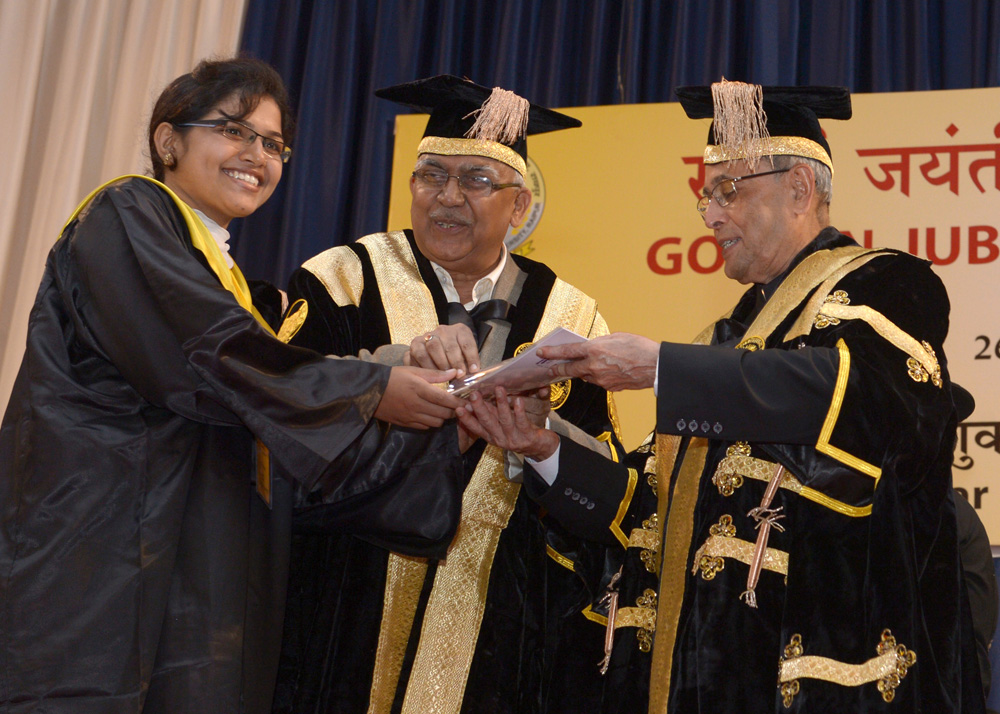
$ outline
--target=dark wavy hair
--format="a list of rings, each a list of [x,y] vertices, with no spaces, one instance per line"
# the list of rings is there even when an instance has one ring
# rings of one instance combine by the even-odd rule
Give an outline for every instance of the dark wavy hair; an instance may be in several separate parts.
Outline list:
[[[287,91],[281,77],[273,67],[258,59],[247,57],[201,61],[192,72],[178,77],[163,90],[153,108],[148,127],[148,142],[154,178],[163,181],[165,174],[165,167],[156,150],[153,138],[156,127],[165,122],[176,124],[200,120],[223,101],[235,97],[238,101],[238,110],[232,118],[243,119],[253,112],[263,98],[271,98],[280,109],[282,138],[285,144],[291,146],[294,140],[295,123],[290,109]],[[176,129],[181,132],[187,129]]]

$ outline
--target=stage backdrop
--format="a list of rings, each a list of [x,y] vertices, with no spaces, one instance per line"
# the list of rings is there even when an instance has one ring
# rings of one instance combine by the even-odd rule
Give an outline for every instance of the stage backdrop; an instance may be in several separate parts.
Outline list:
[[[832,224],[867,246],[896,248],[932,260],[951,297],[951,326],[946,348],[951,377],[971,391],[977,400],[976,412],[960,427],[955,459],[955,485],[964,491],[985,522],[993,544],[1000,544],[1000,486],[991,486],[1000,469],[1000,325],[996,309],[1000,286],[1000,88],[855,95],[852,121],[823,121],[835,162]],[[694,207],[703,182],[702,154],[709,122],[688,120],[678,103],[574,108],[563,110],[583,121],[583,128],[531,137],[528,181],[536,200],[525,224],[508,238],[508,247],[551,266],[562,277],[596,298],[611,330],[641,333],[658,340],[687,341],[733,305],[744,288],[723,276],[720,252]],[[401,114],[397,121],[388,228],[399,229],[410,226],[408,180],[427,117]],[[617,394],[626,446],[635,447],[655,423],[652,392]]]

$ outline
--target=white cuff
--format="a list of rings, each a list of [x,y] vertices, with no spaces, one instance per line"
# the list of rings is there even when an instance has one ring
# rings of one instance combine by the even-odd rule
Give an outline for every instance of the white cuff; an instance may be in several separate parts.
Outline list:
[[[550,486],[554,483],[558,474],[558,460],[561,446],[561,442],[555,451],[551,456],[541,461],[536,461],[529,457],[525,459],[534,469],[543,480]]]

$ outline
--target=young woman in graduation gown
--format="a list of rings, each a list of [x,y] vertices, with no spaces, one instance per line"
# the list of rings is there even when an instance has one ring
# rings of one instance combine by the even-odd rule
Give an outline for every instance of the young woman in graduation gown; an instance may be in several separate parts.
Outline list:
[[[323,357],[277,340],[283,295],[268,284],[248,284],[225,250],[229,220],[250,214],[272,195],[290,151],[293,127],[284,87],[273,69],[254,59],[204,62],[165,89],[151,115],[149,141],[155,179],[124,177],[101,187],[77,210],[50,253],[30,321],[26,350],[0,434],[0,712],[269,712],[281,633],[291,507],[296,501],[327,510],[327,522],[412,554],[440,557],[456,525],[462,488],[455,430],[400,431],[374,418],[417,429],[440,425],[451,413],[455,399],[431,384],[451,375]],[[415,481],[432,496],[423,504],[400,498],[400,488]]]

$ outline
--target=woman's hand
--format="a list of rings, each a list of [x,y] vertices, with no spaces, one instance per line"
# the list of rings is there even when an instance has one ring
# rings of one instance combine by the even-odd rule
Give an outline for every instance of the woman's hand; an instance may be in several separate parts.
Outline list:
[[[455,415],[455,409],[462,405],[462,400],[448,393],[443,386],[438,386],[455,378],[456,371],[452,369],[442,371],[403,366],[398,366],[391,369],[389,381],[375,413],[375,418],[403,427],[421,429],[438,427]]]

